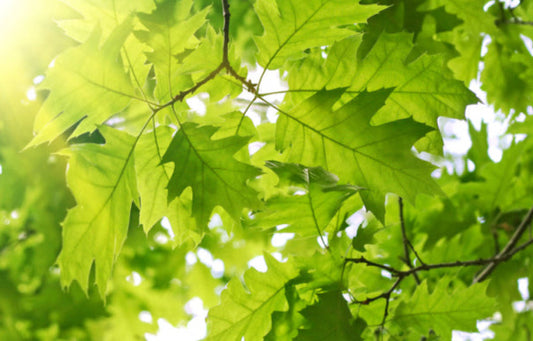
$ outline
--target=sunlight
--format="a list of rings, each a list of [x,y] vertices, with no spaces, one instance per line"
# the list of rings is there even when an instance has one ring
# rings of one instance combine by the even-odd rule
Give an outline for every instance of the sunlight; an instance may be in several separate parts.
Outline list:
[[[11,32],[9,32],[12,27],[15,20],[14,16],[12,14],[15,10],[17,2],[16,0],[0,0],[0,39],[4,41],[4,36],[6,36]]]
[[[26,1],[12,0],[0,0],[0,55],[2,55],[2,62],[6,63],[9,57],[17,59],[17,55],[20,51],[21,41],[25,38],[25,33],[28,29],[35,14],[27,11],[28,5]]]

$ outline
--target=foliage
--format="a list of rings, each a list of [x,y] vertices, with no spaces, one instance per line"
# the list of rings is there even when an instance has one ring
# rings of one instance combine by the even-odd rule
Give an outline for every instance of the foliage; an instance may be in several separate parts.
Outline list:
[[[533,5],[526,0],[513,7],[500,1],[432,0],[266,0],[244,1],[141,0],[129,1],[48,0],[16,3],[20,24],[38,28],[32,40],[0,28],[6,59],[1,66],[0,131],[0,340],[134,340],[156,331],[159,317],[183,326],[191,317],[183,308],[193,297],[200,297],[207,313],[207,340],[367,340],[449,339],[454,330],[475,331],[476,320],[492,320],[496,339],[520,339],[529,335],[530,310],[517,308],[519,278],[533,279],[530,224],[533,217],[533,145],[530,138],[533,58],[527,46],[533,36]],[[502,161],[489,157],[490,142],[486,124],[468,123],[472,144],[465,156],[442,151],[450,136],[445,125],[465,119],[466,108],[481,101],[467,88],[471,81],[480,82],[488,103],[501,112],[494,115],[511,127],[501,139]],[[278,90],[264,91],[270,73],[276,73],[283,83]],[[252,259],[266,261],[262,272],[249,267]],[[24,97],[34,78],[37,88],[35,97]],[[140,312],[152,317],[140,322]]]

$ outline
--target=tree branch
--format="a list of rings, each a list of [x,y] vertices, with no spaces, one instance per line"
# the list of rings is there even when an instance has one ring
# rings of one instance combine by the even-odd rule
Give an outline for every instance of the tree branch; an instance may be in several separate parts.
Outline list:
[[[427,271],[442,268],[448,268],[470,266],[487,266],[475,276],[473,283],[481,282],[488,277],[498,264],[508,260],[515,254],[533,244],[533,238],[516,247],[519,240],[533,219],[533,206],[528,212],[519,226],[507,244],[500,253],[491,258],[466,261],[447,262],[432,264],[423,264],[417,267],[412,267],[411,269],[403,271],[387,265],[377,263],[369,260],[362,256],[357,258],[346,258],[344,262],[350,262],[358,264],[365,264],[368,266],[379,268],[388,271],[394,276],[401,278],[411,275],[414,275],[421,271]]]
[[[515,231],[513,235],[504,248],[493,258],[493,262],[489,264],[481,271],[477,274],[473,280],[473,283],[481,282],[487,278],[492,272],[500,262],[509,258],[517,252],[519,251],[514,249],[519,240],[530,224],[533,218],[533,206],[528,212],[518,227]],[[520,250],[524,248],[528,245],[528,243],[525,247],[519,246]]]
[[[231,15],[229,9],[230,6],[228,0],[222,0],[223,14],[224,18],[223,35],[224,33],[223,54],[223,59],[222,63],[224,64],[228,64],[229,65],[228,57],[229,41],[229,31],[230,19]]]
[[[229,63],[229,35],[230,19],[231,15],[229,9],[230,7],[229,0],[222,0],[223,14],[224,18],[223,33],[224,38],[223,45],[222,61],[220,63],[214,70],[205,77],[190,88],[186,90],[182,90],[169,101],[157,107],[153,112],[157,112],[169,106],[171,106],[177,102],[183,101],[188,95],[192,94],[204,85],[216,77],[224,68],[233,78],[237,79],[240,83],[246,87],[246,89],[252,93],[256,94],[256,86],[254,83],[239,75]]]

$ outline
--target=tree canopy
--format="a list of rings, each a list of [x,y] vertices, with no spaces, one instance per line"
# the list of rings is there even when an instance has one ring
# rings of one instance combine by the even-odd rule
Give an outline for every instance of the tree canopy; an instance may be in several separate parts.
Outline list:
[[[533,76],[533,5],[532,1],[440,0],[124,0],[40,0],[5,1],[0,26],[0,51],[3,55],[0,101],[0,340],[136,340],[157,332],[159,318],[183,327],[194,315],[186,305],[199,298],[207,312],[207,340],[449,340],[453,331],[476,332],[476,321],[487,320],[496,340],[525,340],[531,337],[533,322],[529,295],[516,284],[533,280],[533,238],[530,225],[533,218]],[[468,127],[469,144],[465,153],[453,153],[448,146],[458,124]],[[481,102],[495,109],[483,122],[465,113]],[[266,90],[269,74],[278,79],[279,88]],[[488,132],[495,121],[506,129],[497,136]]]

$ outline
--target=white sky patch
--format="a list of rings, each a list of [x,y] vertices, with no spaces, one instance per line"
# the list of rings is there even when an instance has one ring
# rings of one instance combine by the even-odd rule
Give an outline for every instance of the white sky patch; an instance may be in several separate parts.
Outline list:
[[[276,226],[276,230],[279,231],[284,229],[288,227],[290,225],[286,224],[281,224]]]
[[[265,257],[261,255],[253,258],[247,263],[250,268],[254,268],[258,271],[263,273],[267,271],[268,268],[266,262],[264,258]]]
[[[523,300],[528,300],[529,298],[529,281],[527,277],[522,278],[518,279],[518,288],[520,293]]]
[[[140,274],[134,271],[131,274],[126,277],[126,280],[134,286],[139,286],[142,282],[142,278]]]
[[[487,100],[486,94],[481,88],[481,83],[477,80],[473,80],[469,87],[483,103],[469,105],[466,109],[466,117],[473,125],[476,130],[480,130],[482,122],[487,125],[487,131],[489,148],[488,153],[489,157],[495,162],[501,161],[503,150],[509,147],[512,141],[512,137],[504,135],[510,123],[501,112],[496,113],[493,107],[485,104]],[[465,155],[472,145],[468,130],[468,123],[465,121],[440,117],[439,120],[439,126],[444,136],[444,152],[456,156]],[[460,167],[464,166],[462,161],[453,165],[459,174],[465,171]],[[449,171],[452,165],[445,164]]]
[[[366,217],[366,212],[364,208],[361,208],[361,209],[352,214],[351,216],[347,218],[346,223],[347,221],[348,226],[345,230],[346,235],[350,238],[354,238],[355,237],[360,226],[362,224]]]
[[[214,259],[211,253],[207,250],[203,248],[198,248],[197,253],[198,258],[200,261],[202,263],[210,268],[212,267],[214,260]]]
[[[193,316],[206,316],[207,311],[204,308],[202,299],[198,297],[193,297],[186,303],[184,308],[186,313]]]
[[[324,249],[329,246],[328,243],[329,239],[328,238],[328,233],[326,232],[321,235],[317,236],[317,242],[320,247]]]
[[[271,254],[273,257],[273,258],[280,262],[285,262],[289,259],[287,258],[283,258],[283,255],[279,252],[274,252]]]
[[[119,116],[115,116],[113,117],[112,117],[105,122],[106,124],[111,126],[116,125],[117,125],[126,121],[127,120],[123,117]]]
[[[278,104],[282,102],[285,95],[283,91],[288,90],[288,86],[286,82],[282,80],[279,74],[279,71],[267,70],[265,73],[261,82],[259,92],[262,93],[281,92],[265,96],[265,99],[274,104]],[[248,72],[248,78],[254,83],[258,82],[264,69],[257,64],[254,69]],[[272,123],[276,122],[278,115],[277,110],[269,106],[266,112],[267,120]],[[247,113],[247,116],[250,117],[256,126],[260,123],[260,117],[254,110],[253,105]],[[254,95],[247,91],[243,91],[238,97],[246,102],[253,100]],[[256,99],[256,103],[263,103],[260,99]]]
[[[503,0],[504,4],[504,7],[508,9],[509,8],[515,8],[520,4],[520,0]]]
[[[159,232],[155,234],[154,239],[156,242],[162,245],[167,244],[169,240],[168,236],[160,232]]]
[[[531,55],[533,55],[533,41],[528,37],[522,34],[520,34],[521,39],[523,40],[524,44]]]
[[[215,259],[212,264],[211,270],[211,274],[213,277],[214,278],[220,278],[224,275],[225,267],[224,262],[220,259]]]
[[[212,215],[208,224],[208,226],[211,230],[212,229],[216,227],[219,227],[223,225],[222,219],[218,213],[216,213]]]
[[[381,270],[381,275],[386,278],[391,279],[392,277],[391,273],[385,270]]]
[[[248,110],[248,111],[246,114],[246,115],[252,122],[256,127],[260,125],[261,123],[261,116],[257,113],[252,110]]]
[[[281,247],[285,246],[288,241],[289,240],[293,238],[294,238],[295,234],[293,233],[274,233],[272,237],[271,242],[272,246],[277,247]]]
[[[485,56],[488,51],[488,46],[492,41],[491,37],[489,35],[485,35],[482,42],[481,51],[481,57]],[[480,71],[482,68],[481,66]]]
[[[488,2],[483,6],[483,9],[485,12],[489,10],[488,9],[496,2],[493,0]]]
[[[186,254],[185,258],[187,265],[192,265],[196,264],[197,260],[197,257],[195,253],[191,251],[190,251]]]
[[[1,163],[0,166],[0,176],[3,172],[3,169]]]
[[[146,333],[145,337],[147,341],[175,340],[186,341],[196,341],[204,339],[207,333],[205,318],[197,316],[199,317],[193,317],[187,324],[187,326],[176,327],[172,325],[166,320],[162,318],[158,319],[158,326],[159,328],[157,334]]]
[[[41,83],[45,78],[45,76],[43,75],[39,75],[35,77],[34,76],[33,83],[35,85],[37,85]]]
[[[146,323],[150,324],[154,321],[153,320],[151,313],[148,311],[141,311],[138,316],[139,320]]]
[[[257,142],[253,142],[248,145],[249,153],[250,156],[254,154],[258,151],[264,146],[267,144],[263,142],[255,141]]]
[[[32,86],[27,90],[26,94],[26,98],[31,101],[35,101],[37,98],[37,94],[36,90],[34,86]]]
[[[172,241],[174,239],[175,235],[168,217],[164,216],[166,217],[163,217],[160,224],[166,230],[168,234]]]
[[[191,110],[198,114],[202,116],[205,115],[206,111],[206,106],[204,102],[200,99],[199,95],[195,96],[194,96],[187,99],[186,100],[187,105],[189,106]]]
[[[203,301],[198,297],[194,297],[186,303],[184,308],[187,314],[193,316],[186,326],[174,326],[164,319],[158,319],[158,323],[159,329],[156,335],[148,333],[146,333],[145,337],[147,341],[158,341],[165,340],[196,341],[204,339],[207,334],[207,328],[205,319],[206,319],[208,310],[203,307]]]

